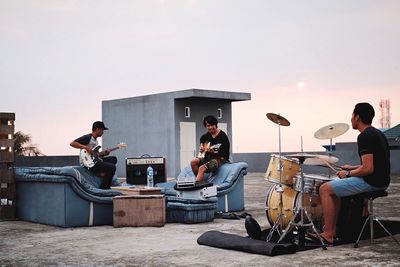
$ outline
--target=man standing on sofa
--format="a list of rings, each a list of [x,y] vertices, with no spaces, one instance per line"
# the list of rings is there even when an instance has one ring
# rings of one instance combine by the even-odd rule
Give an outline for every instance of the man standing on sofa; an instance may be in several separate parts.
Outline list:
[[[96,162],[94,166],[90,167],[89,166],[89,170],[97,176],[102,178],[102,182],[100,186],[101,189],[109,189],[111,185],[113,177],[116,171],[117,158],[113,156],[109,156],[107,157],[102,157],[102,159]],[[73,147],[82,150],[86,150],[86,152],[92,155],[93,154],[93,150],[98,144],[97,138],[102,137],[104,130],[109,130],[102,121],[95,121],[92,126],[92,133],[84,135],[76,139],[69,144]],[[110,151],[106,149],[102,154],[109,155]],[[83,164],[82,158],[80,158],[80,162],[81,166],[85,166]]]
[[[191,167],[193,172],[196,176],[196,182],[202,182],[204,179],[204,174],[207,173],[216,171],[218,168],[227,162],[229,162],[230,144],[228,137],[225,132],[217,128],[218,122],[215,116],[209,115],[203,119],[203,124],[207,129],[207,133],[201,136],[200,141],[200,155],[191,161]]]

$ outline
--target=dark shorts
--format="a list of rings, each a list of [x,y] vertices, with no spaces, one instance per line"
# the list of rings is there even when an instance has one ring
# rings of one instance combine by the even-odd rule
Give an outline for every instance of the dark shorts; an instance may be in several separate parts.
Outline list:
[[[207,169],[206,172],[207,173],[216,171],[218,168],[227,162],[225,159],[212,159],[208,161],[206,159],[202,158],[200,160],[200,166],[203,165],[205,165]]]

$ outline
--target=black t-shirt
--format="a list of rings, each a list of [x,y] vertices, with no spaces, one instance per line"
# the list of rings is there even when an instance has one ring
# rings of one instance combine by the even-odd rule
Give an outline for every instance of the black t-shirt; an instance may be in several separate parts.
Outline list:
[[[87,134],[80,137],[75,140],[73,140],[83,145],[87,145],[92,148],[96,147],[98,144],[98,142],[96,138],[91,134]]]
[[[216,137],[214,138],[213,139],[212,135],[208,132],[200,137],[200,143],[204,144],[208,142],[210,143],[210,146],[217,144],[221,144],[221,145],[218,152],[216,153],[206,153],[205,158],[209,160],[211,159],[223,157],[225,160],[229,161],[230,149],[230,143],[228,137],[225,132],[224,133],[221,129],[220,131]]]
[[[363,177],[366,182],[372,186],[379,187],[387,187],[390,182],[390,152],[388,143],[386,138],[384,134],[379,130],[373,127],[368,127],[361,133],[359,135],[357,139],[358,147],[358,152],[360,157],[366,154],[373,154],[373,160],[374,170],[372,174]]]

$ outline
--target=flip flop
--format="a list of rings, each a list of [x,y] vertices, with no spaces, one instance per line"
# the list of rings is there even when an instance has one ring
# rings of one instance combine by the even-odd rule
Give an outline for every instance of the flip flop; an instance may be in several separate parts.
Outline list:
[[[330,242],[327,240],[321,235],[319,235],[323,241],[325,245],[330,246],[334,246],[335,244],[335,240],[334,242]],[[320,242],[320,240],[316,234],[312,233],[307,233],[308,236],[311,237],[312,240],[315,241]]]
[[[221,215],[222,220],[223,219],[227,219],[240,220],[240,218],[237,214],[233,213],[225,213]]]

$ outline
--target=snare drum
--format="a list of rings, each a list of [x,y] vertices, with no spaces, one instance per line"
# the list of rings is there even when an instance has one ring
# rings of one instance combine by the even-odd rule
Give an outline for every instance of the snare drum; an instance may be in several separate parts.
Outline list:
[[[282,194],[283,209],[282,212],[284,215],[282,218],[282,227],[286,228],[292,218],[293,218],[295,210],[299,206],[300,198],[300,193],[293,189],[289,187],[282,185],[284,191]],[[274,184],[267,193],[266,200],[266,214],[268,222],[271,226],[274,224],[280,212],[280,197],[277,191],[278,184]],[[314,223],[322,221],[322,209],[321,202],[319,196],[307,194],[303,193],[303,206],[306,210],[310,217]],[[308,221],[306,217],[306,221]]]
[[[294,178],[300,170],[300,166],[298,162],[298,161],[281,156],[282,168],[282,184],[285,184],[290,186],[294,184]],[[280,178],[279,165],[280,162],[279,155],[272,154],[270,160],[268,168],[265,176],[266,180],[267,180],[274,183],[279,183]]]
[[[326,182],[331,180],[332,179],[323,176],[312,174],[304,174],[303,181],[303,186],[302,186],[300,174],[295,177],[295,183],[294,188],[296,191],[315,195],[319,195],[319,189],[322,184]]]

